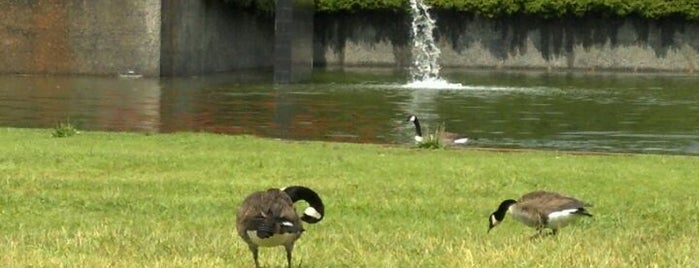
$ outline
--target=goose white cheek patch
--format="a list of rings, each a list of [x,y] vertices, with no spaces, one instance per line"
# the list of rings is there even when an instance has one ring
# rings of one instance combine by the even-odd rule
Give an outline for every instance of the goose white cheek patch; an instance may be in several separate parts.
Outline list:
[[[495,226],[499,224],[501,222],[497,220],[493,214],[490,218],[492,225]]]
[[[322,217],[322,216],[317,210],[312,207],[309,207],[304,210],[304,214],[310,217],[320,220]]]

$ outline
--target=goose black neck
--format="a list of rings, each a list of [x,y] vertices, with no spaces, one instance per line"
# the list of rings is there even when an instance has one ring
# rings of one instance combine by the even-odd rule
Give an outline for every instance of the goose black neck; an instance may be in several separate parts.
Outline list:
[[[413,121],[415,127],[416,135],[422,137],[421,127],[419,122],[416,116]]]
[[[319,218],[313,215],[309,215],[305,213],[301,218],[304,221],[310,223],[315,223],[320,221],[324,216],[324,205],[322,200],[316,192],[309,188],[302,186],[289,186],[283,190],[291,199],[294,203],[300,200],[306,201],[320,216]]]
[[[499,205],[498,209],[492,214],[494,215],[496,220],[501,221],[503,220],[510,206],[511,206],[517,203],[515,200],[509,199],[504,201]]]

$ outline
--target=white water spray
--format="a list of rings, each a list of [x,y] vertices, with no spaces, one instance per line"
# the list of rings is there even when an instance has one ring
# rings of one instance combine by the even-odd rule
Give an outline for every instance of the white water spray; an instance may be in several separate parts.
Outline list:
[[[421,81],[439,78],[439,65],[437,61],[441,52],[436,45],[433,37],[433,33],[435,26],[435,20],[432,19],[429,13],[429,7],[420,0],[410,0],[412,21],[413,57],[413,64],[411,70],[412,81]]]
[[[413,62],[410,70],[411,78],[411,82],[403,87],[416,88],[461,88],[462,84],[452,84],[442,79],[439,75],[440,67],[437,61],[441,52],[434,41],[433,33],[435,26],[435,21],[430,16],[429,11],[430,7],[421,0],[410,0],[412,23],[412,37],[413,45],[412,52]]]

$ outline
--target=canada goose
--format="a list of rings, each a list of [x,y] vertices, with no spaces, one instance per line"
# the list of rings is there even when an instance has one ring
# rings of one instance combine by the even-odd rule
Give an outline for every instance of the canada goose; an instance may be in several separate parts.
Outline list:
[[[324,204],[316,192],[304,186],[291,186],[280,189],[274,188],[250,194],[242,203],[237,213],[236,226],[239,235],[248,245],[253,255],[255,266],[259,268],[258,253],[258,247],[267,247],[284,246],[287,254],[288,267],[291,267],[291,261],[294,244],[304,231],[301,220],[310,223],[316,223],[322,220],[324,216]],[[305,200],[309,205],[300,218],[297,214],[294,205],[297,200]]]
[[[462,135],[450,132],[442,131],[439,138],[441,144],[448,145],[459,144],[463,144],[467,143],[470,139]],[[419,143],[424,141],[424,137],[423,139],[421,127],[418,118],[414,115],[410,115],[407,120],[414,123],[416,133],[414,137],[415,141]]]
[[[553,235],[557,234],[559,228],[564,227],[580,216],[584,216],[593,217],[584,208],[590,205],[571,197],[564,196],[558,193],[543,191],[535,191],[524,195],[518,200],[509,199],[502,201],[497,210],[489,216],[489,227],[488,232],[497,225],[504,220],[507,211],[518,220],[528,226],[535,228],[539,232],[535,236],[540,236],[545,228],[551,228]]]

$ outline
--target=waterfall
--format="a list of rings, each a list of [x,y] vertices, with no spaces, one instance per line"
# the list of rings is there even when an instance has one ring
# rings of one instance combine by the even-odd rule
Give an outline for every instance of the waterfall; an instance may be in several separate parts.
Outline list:
[[[437,61],[441,52],[436,45],[433,37],[433,33],[435,26],[435,21],[430,17],[429,10],[430,7],[421,0],[410,0],[411,13],[412,19],[412,40],[413,46],[412,50],[413,60],[412,66],[410,70],[412,81],[421,81],[439,79],[439,71],[440,67]]]
[[[403,87],[424,88],[460,88],[462,84],[455,84],[449,83],[441,78],[439,74],[440,68],[438,61],[441,52],[434,41],[433,33],[435,26],[435,20],[431,18],[429,11],[430,7],[421,0],[409,0],[411,9],[412,23],[411,22],[412,30],[412,65],[410,70],[411,82]]]

